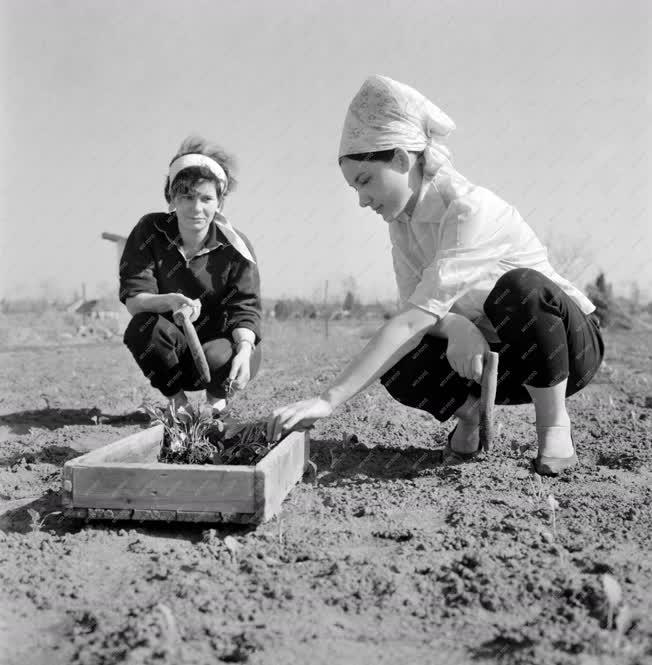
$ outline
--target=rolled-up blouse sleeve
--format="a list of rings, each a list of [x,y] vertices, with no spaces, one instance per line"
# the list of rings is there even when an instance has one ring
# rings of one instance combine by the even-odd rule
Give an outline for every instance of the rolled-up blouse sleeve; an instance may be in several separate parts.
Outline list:
[[[486,279],[495,266],[510,249],[509,227],[513,208],[504,204],[498,206],[496,201],[492,200],[491,193],[476,187],[472,192],[451,202],[440,224],[439,248],[432,263],[423,270],[420,281],[407,302],[440,318],[448,313],[456,301]]]
[[[155,273],[156,267],[155,260],[151,248],[154,230],[144,216],[134,228],[127,239],[120,262],[119,271],[120,282],[119,299],[124,304],[127,299],[142,293],[159,294],[159,289]]]

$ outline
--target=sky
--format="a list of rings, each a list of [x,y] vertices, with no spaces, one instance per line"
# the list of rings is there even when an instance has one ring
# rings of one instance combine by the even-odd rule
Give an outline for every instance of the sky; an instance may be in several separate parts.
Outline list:
[[[179,0],[2,0],[2,41],[0,298],[70,297],[85,284],[89,296],[118,292],[116,247],[100,237],[106,231],[126,236],[143,214],[167,209],[161,191],[168,164],[184,137],[196,132],[221,144],[238,158],[240,187],[226,200],[225,215],[253,241],[261,272],[263,296],[322,298],[326,281],[332,299],[354,284],[363,301],[396,299],[387,225],[373,211],[360,209],[355,192],[347,186],[337,166],[337,150],[346,107],[366,77],[376,72],[415,86],[456,121],[457,128],[449,141],[455,167],[474,183],[489,188],[516,207],[549,248],[555,267],[582,287],[602,269],[618,291],[629,294],[633,282],[652,300],[650,131],[651,5],[643,0],[560,1],[504,0],[400,0],[235,2]]]

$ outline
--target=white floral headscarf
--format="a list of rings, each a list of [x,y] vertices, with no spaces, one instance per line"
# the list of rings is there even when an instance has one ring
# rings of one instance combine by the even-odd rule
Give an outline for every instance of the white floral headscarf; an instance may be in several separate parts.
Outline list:
[[[380,75],[374,75],[367,78],[349,106],[345,120],[339,150],[339,158],[349,155],[401,148],[410,151],[424,152],[424,173],[433,176],[442,165],[450,166],[451,152],[439,141],[451,133],[456,127],[452,119],[418,91],[409,86]]]

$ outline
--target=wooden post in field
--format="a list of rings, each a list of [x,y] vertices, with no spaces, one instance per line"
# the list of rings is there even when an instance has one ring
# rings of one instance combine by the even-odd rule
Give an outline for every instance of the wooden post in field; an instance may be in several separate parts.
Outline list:
[[[117,259],[118,263],[120,262],[127,238],[120,235],[107,232],[102,232],[102,238],[116,243],[117,255]]]
[[[88,322],[89,315],[84,306],[86,302],[86,284],[83,282],[81,287],[82,291],[82,308],[83,306],[82,315],[82,321],[85,326]]]
[[[325,337],[328,338],[329,336],[329,318],[327,308],[328,286],[328,280],[325,281],[324,296],[324,313],[325,333]]]

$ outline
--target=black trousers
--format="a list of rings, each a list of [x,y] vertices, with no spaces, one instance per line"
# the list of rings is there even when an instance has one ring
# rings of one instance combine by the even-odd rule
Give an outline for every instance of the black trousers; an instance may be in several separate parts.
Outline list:
[[[226,383],[230,371],[233,354],[231,341],[217,332],[211,340],[212,335],[204,330],[200,339],[211,374],[210,384],[205,384],[198,375],[183,331],[167,318],[155,313],[144,312],[135,315],[127,326],[123,340],[139,366],[154,388],[158,389],[164,396],[169,397],[182,390],[197,390],[206,389],[217,398],[226,396]],[[261,351],[258,345],[252,353],[250,363],[251,379],[255,376],[259,368],[261,360]]]
[[[525,268],[512,270],[501,276],[485,301],[484,310],[500,338],[500,343],[490,344],[491,350],[499,353],[499,363],[496,404],[520,404],[532,402],[525,387],[551,387],[568,378],[566,396],[572,395],[588,384],[598,369],[604,354],[604,347],[597,316],[584,314],[575,302],[552,281],[537,271]],[[480,396],[480,386],[474,381],[462,378],[452,369],[446,358],[447,340],[427,335],[416,349],[412,351],[381,377],[381,382],[395,399],[405,405],[427,411],[442,422],[451,417],[470,395]]]

